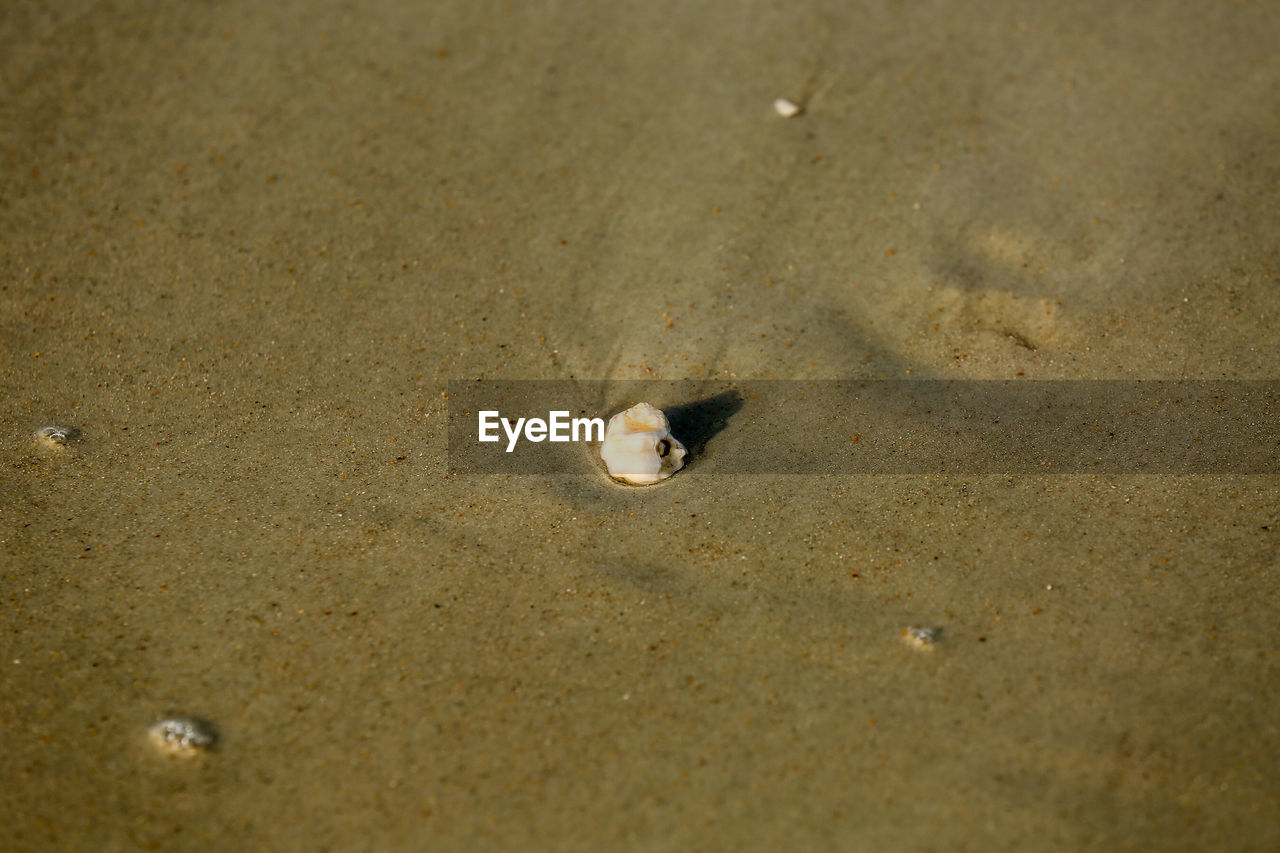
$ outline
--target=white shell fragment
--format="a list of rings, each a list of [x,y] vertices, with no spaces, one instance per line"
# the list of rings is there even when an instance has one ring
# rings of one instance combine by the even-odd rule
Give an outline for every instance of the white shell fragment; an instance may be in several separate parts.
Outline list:
[[[656,483],[669,477],[683,466],[687,449],[671,435],[668,420],[662,411],[647,403],[640,403],[614,416],[608,422],[600,452],[609,474],[616,479],[635,485],[646,485]]]
[[[148,730],[149,741],[160,751],[174,757],[185,758],[192,758],[202,754],[213,747],[218,737],[210,724],[198,718],[182,715],[165,717],[153,724]]]
[[[50,425],[38,429],[34,434],[37,441],[44,447],[58,449],[65,447],[75,436],[76,431],[73,427]]]
[[[773,101],[773,106],[776,112],[781,116],[785,118],[793,117],[799,114],[803,110],[800,106],[789,100],[784,98],[780,98]]]
[[[938,627],[918,626],[910,626],[902,632],[904,639],[907,643],[920,650],[931,650],[941,637],[942,629]]]

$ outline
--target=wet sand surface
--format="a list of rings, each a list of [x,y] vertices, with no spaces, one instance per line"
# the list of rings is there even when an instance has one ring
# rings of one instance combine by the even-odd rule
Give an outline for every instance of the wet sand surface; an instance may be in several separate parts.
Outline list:
[[[1276,661],[1280,475],[729,475],[698,463],[651,490],[614,486],[589,462],[549,476],[451,474],[446,453],[447,381],[463,379],[1276,379],[1277,375],[1280,22],[1274,3],[602,3],[10,3],[0,6],[0,819],[11,850],[832,849],[897,850],[1275,850],[1280,844],[1280,734]],[[146,728],[167,713],[193,714],[216,727],[217,745],[187,761],[154,750]],[[80,431],[63,447],[38,444],[32,433],[52,423]],[[929,649],[903,642],[911,625],[943,628]],[[819,427],[820,411],[797,407],[791,437]],[[752,414],[749,399],[724,427],[722,447]],[[782,96],[804,107],[788,120],[770,106]]]

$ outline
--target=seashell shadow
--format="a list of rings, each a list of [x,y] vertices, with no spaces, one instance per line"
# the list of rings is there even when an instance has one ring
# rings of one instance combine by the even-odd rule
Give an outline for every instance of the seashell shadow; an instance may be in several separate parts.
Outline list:
[[[726,428],[731,417],[741,410],[744,404],[741,394],[735,390],[729,390],[705,399],[664,409],[673,436],[683,444],[688,453],[685,466],[696,465],[711,439]]]

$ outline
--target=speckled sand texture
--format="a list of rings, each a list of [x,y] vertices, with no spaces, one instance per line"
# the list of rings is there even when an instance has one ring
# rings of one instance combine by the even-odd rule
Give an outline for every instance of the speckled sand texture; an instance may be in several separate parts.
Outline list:
[[[662,486],[625,490],[590,464],[544,477],[450,475],[446,458],[447,381],[484,379],[1279,378],[1280,20],[1274,2],[823,2],[114,2],[5,0],[0,6],[0,845],[18,851],[692,850],[1273,851],[1280,848],[1277,648],[1280,476],[717,475],[697,459]],[[149,748],[146,727],[176,710],[216,728],[217,748],[180,762]],[[925,654],[902,639],[913,625],[941,629]],[[56,448],[34,438],[50,424],[78,431]],[[799,409],[790,428],[802,436],[820,413]],[[772,106],[782,97],[804,109],[785,119]],[[748,399],[722,435],[753,417]]]

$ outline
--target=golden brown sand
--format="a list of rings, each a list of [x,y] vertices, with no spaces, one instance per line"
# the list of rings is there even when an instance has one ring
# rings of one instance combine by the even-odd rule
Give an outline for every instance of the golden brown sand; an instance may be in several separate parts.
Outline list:
[[[1280,844],[1276,656],[1280,476],[720,476],[692,466],[653,490],[616,488],[590,466],[548,477],[450,475],[445,458],[446,382],[486,378],[1277,378],[1280,19],[1273,3],[771,3],[9,2],[0,6],[0,820],[13,850],[1073,850],[1275,850]],[[174,712],[211,721],[219,741],[199,762],[177,762],[148,747],[146,727]],[[909,625],[943,628],[927,655],[901,641]],[[56,450],[33,437],[49,424],[80,431]],[[790,119],[773,111],[777,97],[804,109]]]

